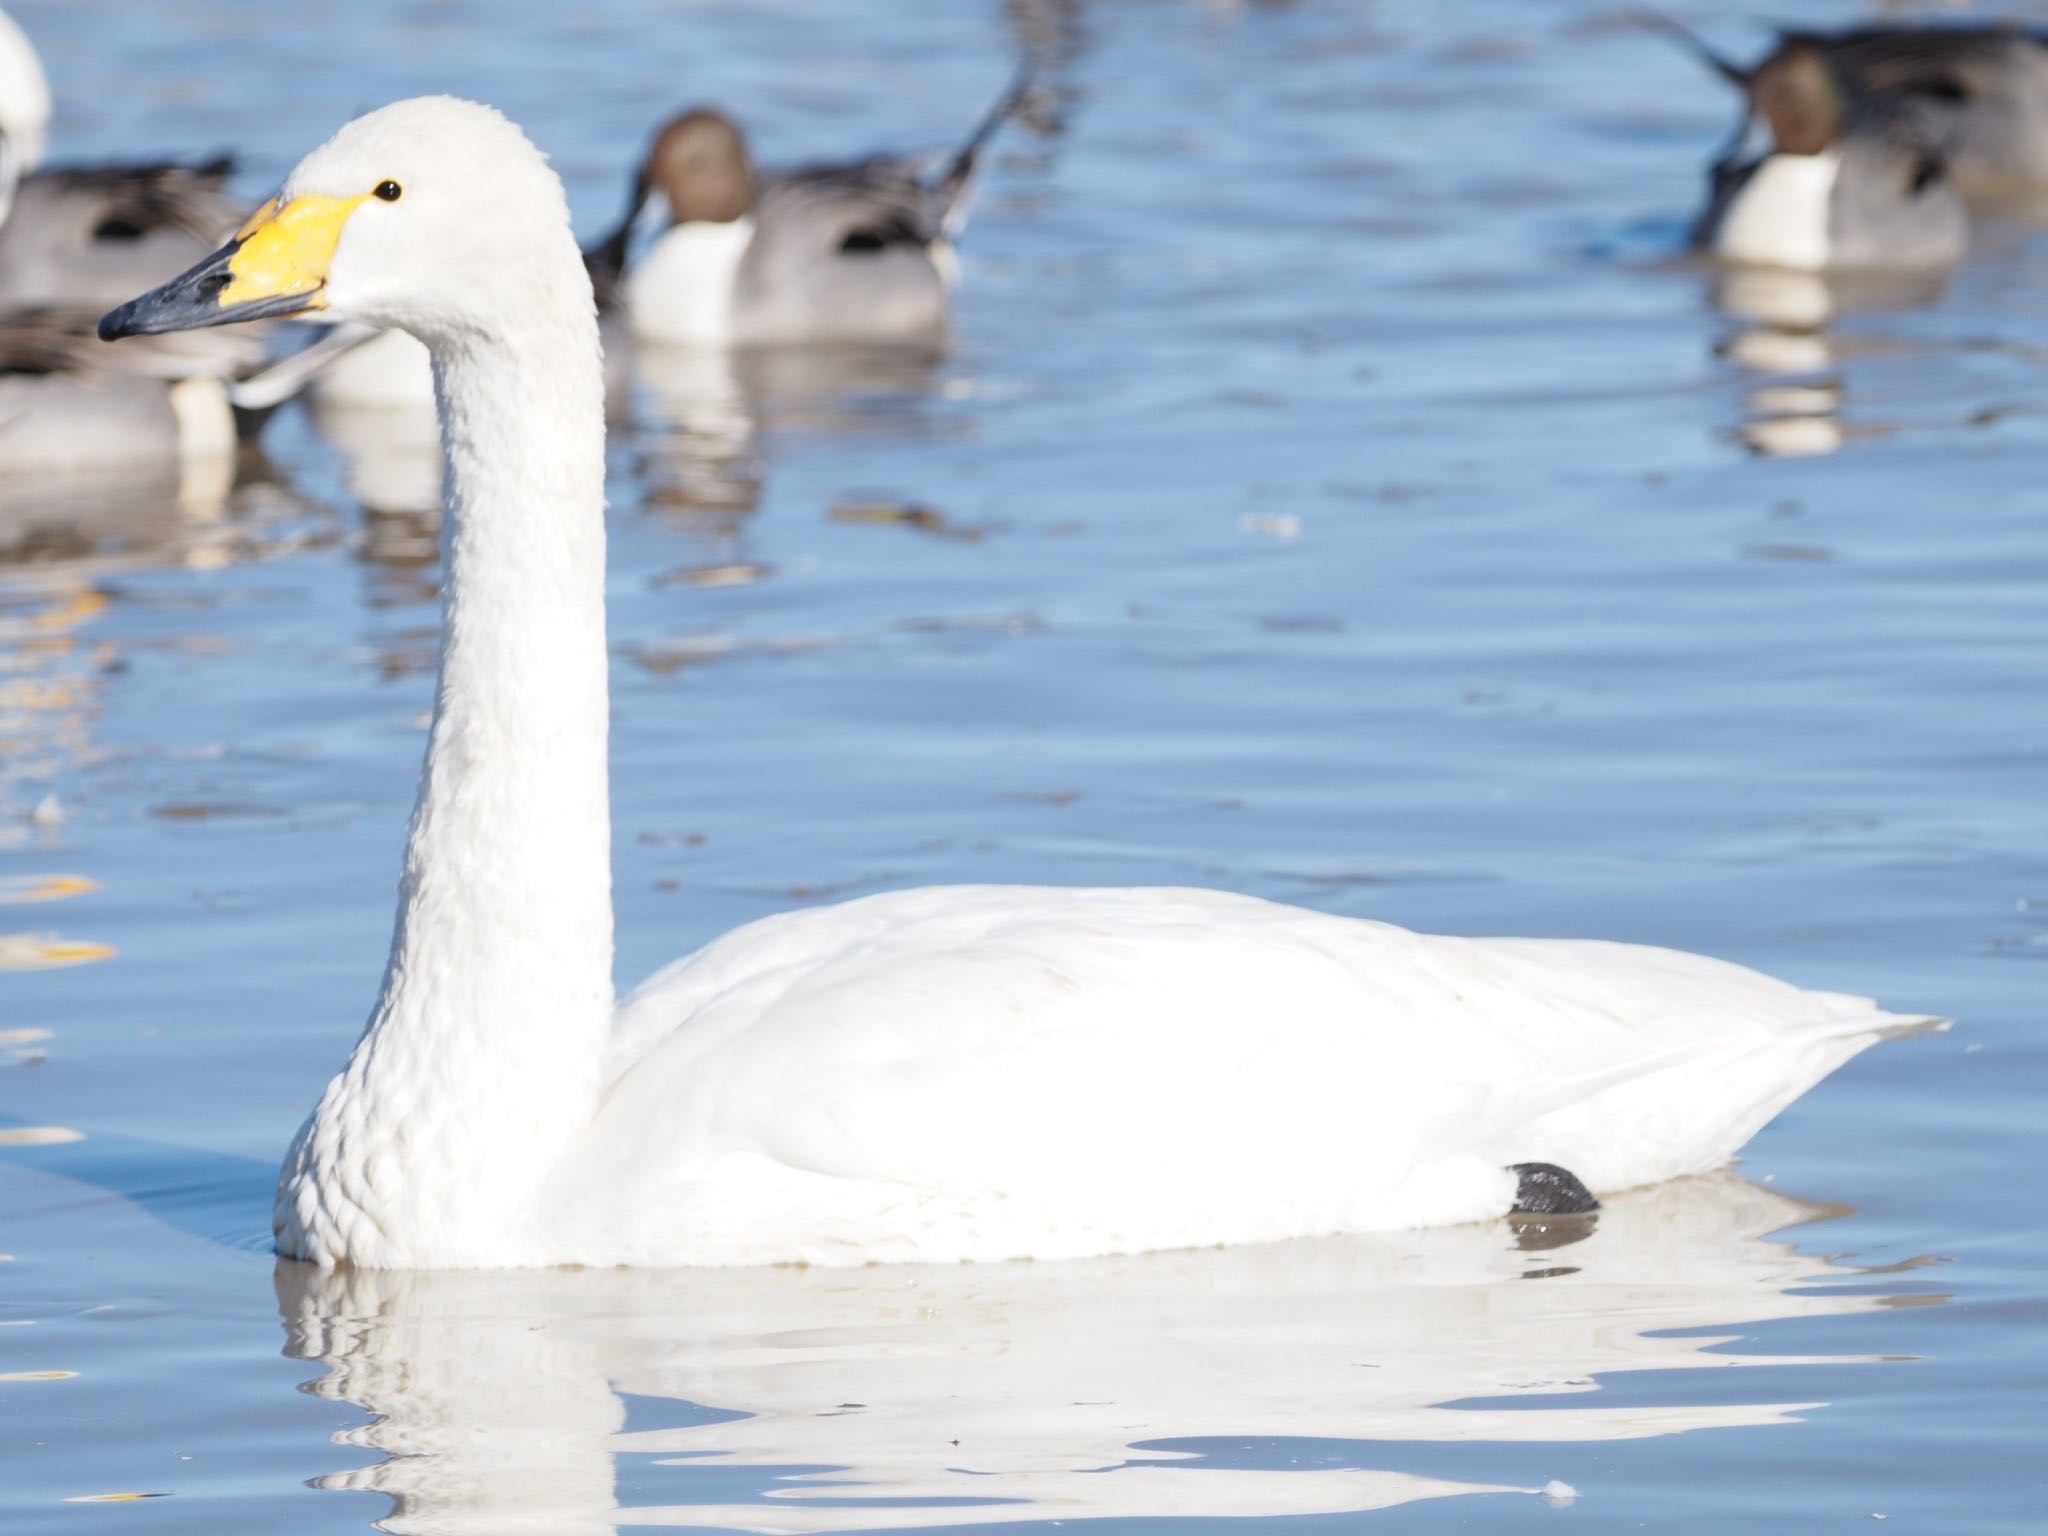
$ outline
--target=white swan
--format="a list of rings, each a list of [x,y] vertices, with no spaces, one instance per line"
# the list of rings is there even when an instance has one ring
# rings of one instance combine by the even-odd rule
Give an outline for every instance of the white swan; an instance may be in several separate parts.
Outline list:
[[[658,974],[614,1010],[606,749],[602,384],[593,301],[556,177],[514,126],[486,107],[438,97],[399,103],[353,122],[299,165],[277,197],[207,264],[105,317],[108,338],[305,310],[415,333],[433,353],[449,465],[442,669],[387,973],[366,1030],[287,1156],[274,1216],[279,1251],[319,1263],[401,1268],[717,1264],[1055,1257],[1474,1220],[1509,1210],[1521,1159],[1563,1163],[1598,1188],[1620,1188],[1718,1165],[1795,1095],[1901,1020],[1858,998],[1805,991],[1730,965],[1661,950],[1582,942],[1437,938],[1204,890],[969,888],[910,890],[751,923]]]
[[[103,307],[193,264],[245,215],[230,193],[231,160],[106,162],[41,169],[53,101],[40,59],[22,28],[0,10],[0,472],[10,477],[131,477],[176,466],[202,486],[224,488],[239,436],[234,406],[258,413],[244,420],[248,429],[301,386],[308,370],[294,358],[265,369],[262,329],[181,338],[127,355],[111,352],[92,336],[93,321]],[[0,485],[0,500],[20,487]]]

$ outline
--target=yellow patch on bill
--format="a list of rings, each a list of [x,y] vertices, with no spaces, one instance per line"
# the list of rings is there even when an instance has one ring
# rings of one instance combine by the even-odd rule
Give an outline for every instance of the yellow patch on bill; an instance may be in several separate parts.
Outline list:
[[[216,301],[223,308],[285,295],[315,295],[326,280],[328,268],[347,218],[365,198],[306,194],[280,206],[273,199],[244,225],[237,238],[241,244],[227,263],[233,278]],[[307,307],[324,307],[316,297]]]

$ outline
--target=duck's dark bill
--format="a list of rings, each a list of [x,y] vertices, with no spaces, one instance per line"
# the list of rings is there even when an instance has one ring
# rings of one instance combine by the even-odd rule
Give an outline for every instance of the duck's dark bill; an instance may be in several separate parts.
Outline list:
[[[107,313],[98,323],[98,335],[109,342],[125,337],[185,330],[300,313],[320,306],[318,284],[299,292],[278,292],[237,300],[231,292],[240,280],[233,264],[246,243],[239,237],[173,280]]]

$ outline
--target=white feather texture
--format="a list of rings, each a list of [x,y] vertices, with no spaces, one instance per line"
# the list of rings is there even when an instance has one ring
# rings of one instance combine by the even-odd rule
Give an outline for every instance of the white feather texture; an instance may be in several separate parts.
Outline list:
[[[412,329],[432,353],[449,463],[443,664],[386,980],[363,1036],[293,1147],[279,1187],[279,1250],[326,1265],[438,1268],[1052,1258],[1474,1221],[1509,1209],[1516,1161],[1555,1161],[1608,1190],[1717,1166],[1781,1106],[1898,1022],[1862,999],[1804,991],[1736,967],[1668,951],[1595,943],[1437,938],[1209,891],[975,887],[908,891],[769,919],[723,937],[612,1007],[606,759],[602,385],[592,301],[555,177],[515,128],[487,109],[437,98],[398,104],[353,123],[294,172],[285,192],[347,197],[394,178],[404,198],[362,201],[342,231],[325,288],[333,319]]]

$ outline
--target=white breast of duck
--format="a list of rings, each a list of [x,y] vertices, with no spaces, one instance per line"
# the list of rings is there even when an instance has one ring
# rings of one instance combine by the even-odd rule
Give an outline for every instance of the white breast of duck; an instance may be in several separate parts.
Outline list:
[[[733,339],[734,299],[739,269],[755,234],[751,215],[725,221],[698,220],[679,223],[660,236],[627,276],[625,293],[635,332],[647,340],[686,345],[721,345]]]
[[[1715,254],[1732,261],[1804,270],[1822,270],[1831,264],[1830,210],[1841,163],[1840,152],[1832,149],[1816,154],[1773,153],[1765,158],[1730,202],[1715,236]]]

